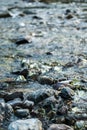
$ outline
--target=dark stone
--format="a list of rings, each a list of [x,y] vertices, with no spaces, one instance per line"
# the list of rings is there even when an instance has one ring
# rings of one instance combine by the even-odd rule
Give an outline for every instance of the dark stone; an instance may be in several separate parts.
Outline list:
[[[56,92],[55,90],[51,89],[41,89],[37,90],[33,92],[28,94],[27,97],[28,100],[33,101],[36,103],[40,102],[49,97],[54,95]]]
[[[28,69],[24,69],[21,71],[17,71],[11,72],[12,74],[21,75],[22,75],[27,79],[29,71],[28,73]]]
[[[14,108],[17,106],[22,106],[22,102],[20,98],[16,98],[7,102],[9,104]]]
[[[72,99],[72,96],[74,96],[74,92],[71,88],[67,87],[63,87],[63,89],[61,91],[60,96],[65,99]]]
[[[4,98],[8,93],[4,91],[0,91],[0,98]]]
[[[72,19],[73,17],[73,15],[72,14],[68,14],[66,17],[66,19]]]
[[[42,106],[46,111],[47,112],[51,111],[52,110],[57,106],[55,105],[59,102],[58,101],[54,96],[50,96],[52,97],[47,98],[42,102]]]
[[[42,18],[37,16],[33,16],[33,19],[36,19],[41,20]]]
[[[39,83],[44,85],[45,84],[50,85],[54,84],[54,80],[53,79],[46,76],[40,76],[39,75],[38,80]]]
[[[69,14],[71,11],[70,9],[66,9],[65,15]]]
[[[17,109],[15,112],[15,114],[16,116],[21,118],[26,117],[29,115],[29,110],[27,109]]]
[[[68,107],[66,106],[62,106],[61,108],[57,110],[57,114],[60,115],[66,115],[68,112]]]
[[[46,52],[46,55],[52,55],[52,53],[50,52]]]
[[[4,11],[0,11],[0,18],[7,18],[12,16],[8,13],[10,12]]]
[[[58,90],[63,87],[64,87],[64,84],[59,82],[57,82],[57,83],[53,85],[53,89]]]
[[[29,43],[29,41],[27,39],[23,38],[19,38],[16,42],[17,46],[18,45]]]
[[[8,93],[8,94],[4,96],[4,98],[6,102],[12,100],[16,98],[21,98],[23,101],[23,92],[14,92],[12,93]]]

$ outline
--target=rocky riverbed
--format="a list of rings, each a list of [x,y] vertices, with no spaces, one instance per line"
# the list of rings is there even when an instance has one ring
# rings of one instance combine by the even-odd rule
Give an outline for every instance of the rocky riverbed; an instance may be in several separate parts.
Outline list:
[[[63,130],[87,130],[87,1],[70,1],[62,0],[62,2],[58,1],[46,0],[39,1],[41,2],[30,0],[0,0],[0,130]]]

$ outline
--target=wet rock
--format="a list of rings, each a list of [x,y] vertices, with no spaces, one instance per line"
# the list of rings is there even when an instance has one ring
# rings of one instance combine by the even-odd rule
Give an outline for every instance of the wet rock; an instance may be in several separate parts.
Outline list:
[[[6,102],[14,99],[16,98],[14,97],[19,98],[23,100],[23,92],[12,92],[14,93],[9,93],[4,96],[4,98]]]
[[[61,95],[62,98],[67,99],[72,99],[72,96],[74,96],[74,92],[71,88],[67,87],[64,87],[61,91],[60,95]]]
[[[15,111],[15,115],[20,118],[23,118],[28,116],[29,114],[29,110],[27,109],[18,109]]]
[[[17,71],[11,72],[12,74],[19,75],[23,75],[25,78],[26,80],[28,76],[29,71],[28,73],[28,69],[24,69],[20,71]]]
[[[50,52],[46,52],[46,55],[54,55]]]
[[[50,125],[51,126],[47,129],[50,130],[75,130],[73,128],[67,125],[63,124],[54,124]]]
[[[51,89],[41,89],[37,90],[34,92],[27,94],[27,97],[26,98],[31,101],[34,101],[36,103],[40,102],[45,99],[51,96],[52,96],[57,92],[55,90]]]
[[[8,11],[0,11],[0,18],[6,18],[11,17],[11,16]]]
[[[68,14],[66,17],[66,19],[72,19],[73,17],[73,15],[72,14]]]
[[[71,11],[70,9],[66,9],[65,15],[69,14]]]
[[[53,85],[53,89],[58,90],[63,88],[64,86],[64,84],[59,82]]]
[[[35,118],[31,118],[31,119],[22,120],[18,120],[14,122],[13,122],[9,125],[8,130],[42,130],[42,125],[41,121],[36,118],[35,120]]]
[[[20,98],[16,98],[7,102],[9,104],[14,108],[17,106],[22,106],[22,102]]]
[[[39,83],[44,84],[52,85],[54,82],[54,80],[53,79],[46,76],[39,76],[38,79]]]
[[[33,16],[33,19],[41,20],[42,18],[38,16]]]
[[[33,101],[25,100],[23,103],[23,107],[26,108],[30,109],[31,110],[34,106],[34,102]]]
[[[14,42],[18,45],[29,43],[30,42],[26,39],[24,38],[20,38],[16,40],[18,41]]]

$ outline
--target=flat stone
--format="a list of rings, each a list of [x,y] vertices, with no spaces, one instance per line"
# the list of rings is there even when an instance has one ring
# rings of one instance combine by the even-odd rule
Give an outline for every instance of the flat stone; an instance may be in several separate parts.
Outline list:
[[[33,119],[20,120],[16,120],[18,121],[13,122],[9,125],[8,130],[42,130],[42,125],[41,121],[36,118],[31,118]]]
[[[50,130],[75,130],[73,128],[67,125],[63,124],[53,124],[47,129]]]

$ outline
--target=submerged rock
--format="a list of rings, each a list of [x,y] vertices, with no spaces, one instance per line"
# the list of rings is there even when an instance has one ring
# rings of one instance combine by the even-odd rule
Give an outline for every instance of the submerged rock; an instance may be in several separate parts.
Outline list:
[[[18,120],[14,122],[13,122],[9,125],[8,130],[42,130],[42,125],[41,121],[36,118],[37,119],[33,118],[31,119],[22,120]]]

